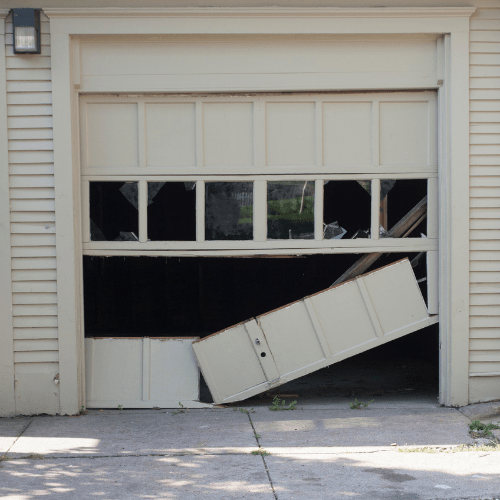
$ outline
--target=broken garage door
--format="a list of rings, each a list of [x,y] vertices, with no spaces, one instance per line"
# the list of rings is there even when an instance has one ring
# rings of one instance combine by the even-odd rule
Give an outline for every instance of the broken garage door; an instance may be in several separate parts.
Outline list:
[[[404,259],[308,297],[242,323],[193,343],[193,348],[202,372],[215,403],[235,402],[252,396],[362,352],[430,325],[437,322],[437,316],[429,316],[423,299],[408,259]]]

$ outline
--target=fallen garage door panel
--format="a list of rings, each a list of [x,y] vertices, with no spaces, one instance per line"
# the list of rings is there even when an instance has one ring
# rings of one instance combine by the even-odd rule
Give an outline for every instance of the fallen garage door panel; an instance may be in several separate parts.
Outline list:
[[[193,343],[193,348],[203,375],[216,403],[239,401],[277,386],[437,322],[438,316],[429,316],[408,258],[387,266],[237,325]]]

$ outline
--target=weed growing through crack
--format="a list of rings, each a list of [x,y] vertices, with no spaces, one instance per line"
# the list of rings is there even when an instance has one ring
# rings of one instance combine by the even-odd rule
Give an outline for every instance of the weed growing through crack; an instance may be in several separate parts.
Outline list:
[[[416,448],[398,448],[397,451],[403,453],[437,453],[441,451],[441,450],[431,447],[420,447]]]
[[[234,408],[235,411],[239,411],[246,414],[255,413],[255,412],[254,408],[249,409],[243,408],[239,407],[241,408]]]
[[[500,426],[496,425],[492,423],[486,424],[481,423],[478,419],[472,421],[469,425],[470,431],[470,435],[473,437],[492,437],[492,434],[491,430],[496,429],[500,429]]]
[[[286,402],[285,400],[281,400],[278,396],[273,397],[272,405],[268,408],[272,411],[294,410],[296,410],[297,401],[293,401],[287,406],[286,407]]]
[[[257,450],[255,450],[250,453],[253,455],[269,456],[270,454],[270,453],[264,449],[260,448]]]
[[[180,409],[177,411],[172,412],[174,415],[186,413],[190,410],[184,406],[180,401],[179,404]]]
[[[20,457],[21,459],[38,460],[45,460],[45,456],[44,456],[40,454],[31,454],[24,456]]]
[[[372,400],[366,403],[361,402],[356,398],[355,397],[355,401],[349,405],[350,407],[350,409],[359,409],[368,407],[368,405],[375,401],[373,400]]]
[[[118,410],[122,411],[123,409],[123,405],[119,404],[121,405],[118,405]]]

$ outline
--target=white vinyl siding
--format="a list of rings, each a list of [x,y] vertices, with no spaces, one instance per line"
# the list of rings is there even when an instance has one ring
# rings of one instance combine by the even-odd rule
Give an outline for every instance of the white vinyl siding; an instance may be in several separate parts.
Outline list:
[[[49,19],[41,13],[42,56],[13,55],[11,18],[7,18],[6,33],[7,111],[11,220],[12,272],[16,414],[45,413],[55,413],[59,411],[58,385],[57,381],[59,353],[58,346],[57,315],[54,181],[52,136],[52,109]]]
[[[471,19],[470,44],[470,249],[470,354],[469,360],[470,384],[470,402],[500,398],[500,8],[492,9],[478,9]]]

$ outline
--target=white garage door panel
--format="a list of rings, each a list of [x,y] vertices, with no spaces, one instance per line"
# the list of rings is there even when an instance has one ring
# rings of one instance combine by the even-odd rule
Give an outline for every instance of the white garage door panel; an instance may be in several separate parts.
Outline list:
[[[311,166],[316,164],[315,147],[315,138],[317,133],[315,119],[315,104],[311,102],[285,102],[281,103],[267,103],[266,108],[266,125],[267,165],[274,166]]]
[[[183,167],[196,166],[196,150],[195,103],[181,103],[165,103],[145,104],[146,153],[146,165],[150,166]]]
[[[192,339],[181,339],[160,338],[151,340],[150,355],[150,379],[149,398],[158,401],[172,401],[176,404],[180,401],[193,401],[199,399],[199,372],[192,348]]]
[[[86,121],[81,124],[85,129],[88,139],[86,150],[88,165],[92,167],[98,166],[115,167],[138,167],[138,116],[136,103],[116,103],[110,104],[100,103],[98,104],[88,104],[87,109]]]
[[[156,91],[165,92],[251,90],[307,90],[344,89],[423,88],[436,85],[436,39],[431,37],[424,39],[394,38],[389,40],[374,36],[341,41],[332,37],[270,37],[256,37],[234,36],[179,37],[171,36],[153,40],[143,37],[130,42],[117,39],[92,42],[84,40],[80,41],[81,90],[87,92],[127,92],[132,91],[141,92]],[[290,73],[290,60],[293,60],[294,73]]]
[[[409,93],[321,94],[293,94],[287,95],[265,94],[243,95],[121,96],[85,95],[81,97],[81,164],[83,173],[103,175],[194,174],[242,174],[285,173],[317,173],[319,168],[326,173],[371,172],[437,172],[437,116],[436,93],[431,91]]]
[[[249,336],[248,330],[254,331],[251,324],[247,331],[246,324],[241,324],[229,329],[204,339],[199,343],[194,343],[193,348],[205,379],[210,388],[214,400],[222,401],[251,387],[257,386],[267,381],[266,375],[252,344],[256,340]],[[250,323],[255,322],[253,319]],[[213,360],[217,360],[214,364]]]
[[[203,131],[204,165],[209,166],[253,166],[253,103],[233,103],[215,102],[203,104]]]
[[[193,343],[193,348],[201,369],[216,403],[238,401],[259,393],[394,339],[425,327],[437,321],[437,317],[429,316],[408,260],[404,259],[354,280],[281,308],[209,337]],[[272,360],[276,367],[276,373],[268,367],[264,370],[264,363],[269,364]],[[262,366],[259,374],[257,363]]]
[[[151,408],[155,407],[170,408],[179,408],[179,403],[192,408],[209,406],[199,402],[199,372],[191,343],[198,338],[85,338],[86,406],[90,408]]]
[[[357,282],[349,282],[338,288],[334,288],[327,292],[320,293],[309,297],[312,303],[319,322],[326,338],[332,355],[339,354],[355,346],[359,346],[376,339],[377,335],[369,315],[363,304],[363,300]],[[356,304],[357,311],[356,315],[352,315],[352,308]],[[348,330],[350,335],[345,334]]]
[[[430,153],[429,120],[434,118],[434,114],[430,115],[428,102],[385,102],[380,104],[380,164],[385,165],[427,165],[432,161],[435,165],[437,158],[433,151],[431,160]]]
[[[135,400],[140,401],[142,397],[142,339],[85,339],[87,407],[92,407],[92,401],[98,401],[107,402],[103,405],[115,407],[127,400]]]
[[[388,335],[403,328],[408,324],[419,321],[427,312],[425,304],[422,299],[420,290],[415,280],[411,267],[407,266],[396,267],[390,266],[381,270],[375,271],[366,275],[364,281],[374,307],[384,335]],[[383,273],[383,281],[380,280]]]
[[[313,324],[304,301],[300,301],[262,316],[259,316],[258,321],[266,337],[267,342],[271,351],[279,373],[284,374],[295,371],[303,367],[317,362],[325,358]]]
[[[324,102],[323,107],[323,155],[324,165],[372,165],[372,102],[352,102],[338,103]],[[356,147],[351,146],[356,140]]]

